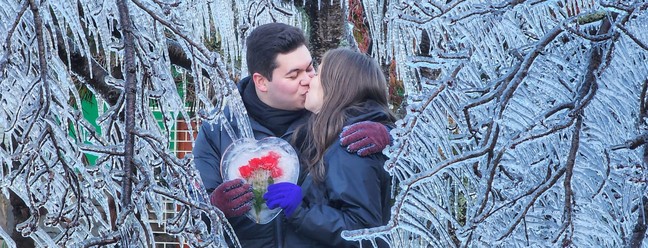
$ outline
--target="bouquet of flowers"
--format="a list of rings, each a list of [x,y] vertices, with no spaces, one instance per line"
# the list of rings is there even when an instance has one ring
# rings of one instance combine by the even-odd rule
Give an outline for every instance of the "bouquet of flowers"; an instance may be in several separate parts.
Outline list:
[[[267,223],[274,219],[280,211],[280,209],[271,210],[267,208],[263,195],[265,194],[269,185],[279,182],[289,182],[296,183],[299,175],[299,165],[296,153],[290,145],[282,139],[273,137],[269,137],[258,141],[253,139],[241,139],[234,142],[227,148],[223,155],[221,162],[221,173],[226,181],[237,178],[241,178],[252,185],[254,195],[252,208],[246,215],[255,222],[261,224]]]

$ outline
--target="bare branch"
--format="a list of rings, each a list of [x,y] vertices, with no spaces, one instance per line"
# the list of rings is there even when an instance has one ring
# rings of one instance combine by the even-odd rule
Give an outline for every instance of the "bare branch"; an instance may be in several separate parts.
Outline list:
[[[646,10],[644,9],[648,8],[648,3],[636,3],[633,5],[627,5],[622,2],[618,1],[615,3],[613,3],[605,1],[601,1],[601,6],[607,8],[611,8],[623,11],[630,13],[637,11]]]

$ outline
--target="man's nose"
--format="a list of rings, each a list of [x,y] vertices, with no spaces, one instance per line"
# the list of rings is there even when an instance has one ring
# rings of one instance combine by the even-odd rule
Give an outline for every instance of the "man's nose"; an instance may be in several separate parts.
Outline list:
[[[300,81],[300,85],[304,86],[308,86],[310,83],[310,82],[314,76],[314,73],[308,73],[307,72],[306,77],[301,80]]]

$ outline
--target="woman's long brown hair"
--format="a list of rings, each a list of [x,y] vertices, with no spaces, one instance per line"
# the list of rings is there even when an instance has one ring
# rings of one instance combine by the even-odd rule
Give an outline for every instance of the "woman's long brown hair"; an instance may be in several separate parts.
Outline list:
[[[372,100],[380,104],[393,122],[394,118],[388,107],[387,83],[383,73],[374,59],[363,54],[344,48],[338,48],[326,52],[322,59],[322,65],[320,73],[320,80],[323,90],[323,104],[319,113],[312,115],[307,124],[299,130],[295,137],[305,137],[303,144],[296,144],[300,149],[300,155],[306,168],[317,182],[323,181],[325,176],[325,169],[322,159],[328,147],[334,143],[348,118],[347,113],[368,100]],[[306,133],[300,135],[301,131]]]

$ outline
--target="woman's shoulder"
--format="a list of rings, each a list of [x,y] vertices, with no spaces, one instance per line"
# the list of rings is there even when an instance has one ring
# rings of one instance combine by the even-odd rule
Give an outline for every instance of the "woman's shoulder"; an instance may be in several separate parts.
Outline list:
[[[326,179],[328,187],[336,188],[340,185],[348,185],[341,182],[352,181],[363,179],[374,178],[374,177],[382,181],[386,181],[388,177],[388,173],[384,169],[384,164],[387,159],[387,157],[379,153],[367,156],[360,156],[355,153],[348,152],[344,146],[343,148],[337,140],[326,152],[324,158],[324,162],[326,169]]]
[[[324,158],[324,162],[329,165],[327,166],[332,167],[340,165],[345,166],[344,164],[353,164],[370,166],[374,166],[378,165],[381,166],[386,161],[386,157],[382,153],[378,153],[366,156],[360,156],[356,153],[349,152],[346,147],[341,145],[339,138],[330,146],[325,153]]]
[[[365,121],[370,121],[382,123],[387,125],[392,124],[395,120],[395,118],[387,106],[384,106],[372,100],[367,100],[369,101],[362,102],[352,106],[345,109],[345,119],[346,117],[345,125],[349,125],[360,122]]]

